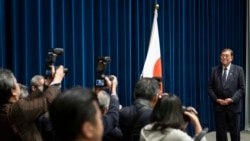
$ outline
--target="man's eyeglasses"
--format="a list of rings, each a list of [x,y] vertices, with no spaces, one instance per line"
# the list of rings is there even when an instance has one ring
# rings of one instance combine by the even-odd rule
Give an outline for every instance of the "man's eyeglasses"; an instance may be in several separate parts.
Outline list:
[[[232,56],[227,54],[226,55],[222,55],[219,57],[223,58],[225,58],[223,57],[227,58]]]

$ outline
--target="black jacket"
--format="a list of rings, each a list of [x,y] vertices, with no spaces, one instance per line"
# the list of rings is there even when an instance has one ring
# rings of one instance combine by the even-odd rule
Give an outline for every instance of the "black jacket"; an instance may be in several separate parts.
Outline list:
[[[119,123],[118,124],[119,120],[119,104],[118,97],[115,95],[111,95],[109,109],[106,115],[103,116],[102,121],[103,119],[104,131],[104,136],[110,133],[113,129],[117,127]]]
[[[119,122],[122,133],[123,133],[124,141],[139,141],[140,134],[140,130],[146,125],[150,123],[150,118],[152,111],[153,110],[149,107],[149,103],[147,100],[141,99],[137,99],[134,103],[134,104],[128,107],[124,107],[124,108],[120,110],[120,120]]]

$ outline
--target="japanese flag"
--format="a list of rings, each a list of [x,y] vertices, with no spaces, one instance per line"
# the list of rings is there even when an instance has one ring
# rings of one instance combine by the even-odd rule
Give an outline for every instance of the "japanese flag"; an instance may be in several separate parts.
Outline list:
[[[157,20],[158,14],[157,12],[158,8],[155,8],[154,15],[153,23],[152,27],[150,40],[149,43],[147,55],[142,72],[141,77],[146,78],[155,78],[161,80],[162,78],[162,66],[161,61],[160,44],[159,37]],[[161,92],[162,90],[162,85],[161,87]]]

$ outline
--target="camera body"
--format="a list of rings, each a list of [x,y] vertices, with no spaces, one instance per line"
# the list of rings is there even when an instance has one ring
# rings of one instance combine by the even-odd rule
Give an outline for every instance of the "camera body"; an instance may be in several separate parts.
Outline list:
[[[109,64],[111,60],[112,59],[108,56],[104,56],[106,57],[98,57],[97,64],[96,72],[95,85],[97,87],[103,87],[107,86],[107,84],[105,80],[105,75],[106,77],[105,73],[108,62]],[[108,76],[111,81],[112,77]]]
[[[190,110],[183,106],[183,117],[185,122],[190,122],[190,117],[184,114],[185,111],[192,113],[193,113],[197,116],[199,115],[195,114],[196,113],[192,110]]]
[[[45,77],[53,77],[52,70],[51,66],[54,66],[54,65],[56,61],[57,57],[59,57],[63,55],[64,49],[62,48],[51,48],[48,52],[46,60],[45,73]],[[64,68],[64,72],[65,74],[69,71],[68,70],[67,68]],[[58,67],[56,66],[55,66],[55,71]]]

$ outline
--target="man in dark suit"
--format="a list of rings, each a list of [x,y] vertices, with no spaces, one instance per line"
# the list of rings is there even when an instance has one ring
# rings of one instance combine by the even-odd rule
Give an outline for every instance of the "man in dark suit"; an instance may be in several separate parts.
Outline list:
[[[99,107],[100,107],[102,114],[102,118],[104,130],[103,137],[102,141],[115,141],[120,140],[122,139],[122,135],[120,129],[118,128],[119,120],[119,102],[117,92],[118,81],[116,76],[112,75],[109,76],[111,77],[105,77],[105,81],[107,85],[104,87],[95,87],[95,91],[97,95]],[[109,95],[105,90],[105,89],[109,89],[111,94]]]
[[[212,68],[211,75],[208,84],[208,89],[209,95],[213,101],[215,114],[216,132],[216,137],[217,141],[227,141],[227,130],[229,130],[231,138],[231,141],[240,141],[240,114],[242,107],[242,98],[245,92],[245,80],[243,68],[239,66],[235,65],[231,63],[233,59],[233,50],[226,48],[221,51],[220,61],[222,65]]]
[[[158,96],[160,92],[160,85],[158,81],[156,79],[152,78],[142,78],[137,82],[134,90],[134,94],[135,100],[133,104],[133,105],[125,107],[120,110],[119,124],[122,132],[123,133],[124,141],[139,141],[140,136],[140,132],[143,127],[149,123],[150,123],[150,118],[152,111],[152,109],[155,105],[158,99]]]

